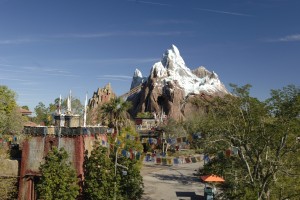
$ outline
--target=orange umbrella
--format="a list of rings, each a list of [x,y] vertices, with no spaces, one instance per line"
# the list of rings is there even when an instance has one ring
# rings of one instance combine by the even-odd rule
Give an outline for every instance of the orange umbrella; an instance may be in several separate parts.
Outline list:
[[[200,178],[204,181],[207,182],[222,182],[226,181],[222,178],[216,175],[212,174],[212,175],[201,176]]]

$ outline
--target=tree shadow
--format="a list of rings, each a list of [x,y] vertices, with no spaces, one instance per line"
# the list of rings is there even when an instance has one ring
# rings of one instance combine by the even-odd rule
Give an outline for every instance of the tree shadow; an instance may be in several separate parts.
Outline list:
[[[176,196],[180,199],[180,197],[188,197],[192,200],[204,200],[204,196],[198,195],[194,192],[176,192]]]
[[[157,174],[153,174],[152,176],[160,180],[169,181],[177,181],[179,183],[184,185],[189,184],[195,182],[200,182],[199,178],[192,176],[176,175],[167,175]]]

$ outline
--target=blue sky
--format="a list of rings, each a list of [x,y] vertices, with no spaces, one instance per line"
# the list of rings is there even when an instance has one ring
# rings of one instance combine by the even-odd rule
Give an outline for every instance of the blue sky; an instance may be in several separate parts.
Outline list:
[[[270,96],[270,89],[279,89],[289,84],[299,85],[300,64],[300,0],[137,0],[25,0],[0,0],[0,85],[6,85],[17,93],[19,105],[28,105],[32,111],[39,101],[47,105],[61,94],[65,98],[72,89],[72,94],[84,102],[86,91],[90,98],[95,90],[110,82],[115,92],[120,95],[129,90],[134,69],[139,68],[144,76],[148,76],[152,65],[160,60],[162,53],[173,44],[177,46],[188,67],[192,69],[202,65],[211,71],[215,71],[223,83],[229,88],[229,83],[243,85],[248,83],[252,85],[251,95],[263,100]]]

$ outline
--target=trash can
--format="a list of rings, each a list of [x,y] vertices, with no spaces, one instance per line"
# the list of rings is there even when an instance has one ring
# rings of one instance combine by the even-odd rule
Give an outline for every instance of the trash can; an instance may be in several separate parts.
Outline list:
[[[151,160],[151,158],[149,154],[147,154],[146,157],[146,162],[150,162]]]
[[[213,200],[214,199],[214,195],[213,190],[211,187],[205,187],[204,190],[204,199],[207,200]]]

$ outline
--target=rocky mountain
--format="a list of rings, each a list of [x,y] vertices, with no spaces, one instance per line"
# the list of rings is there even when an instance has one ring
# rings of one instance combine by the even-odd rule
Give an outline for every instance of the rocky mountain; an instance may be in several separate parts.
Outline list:
[[[175,45],[172,45],[170,49],[166,50],[162,57],[161,61],[155,63],[151,69],[149,77],[147,79],[143,78],[141,72],[138,70],[135,71],[131,86],[131,89],[142,83],[141,89],[138,93],[134,93],[127,99],[133,103],[132,115],[134,116],[139,112],[153,112],[159,115],[165,115],[171,118],[178,119],[185,119],[190,113],[196,110],[195,99],[205,99],[212,98],[214,96],[222,96],[229,93],[219,79],[217,73],[208,71],[205,67],[200,67],[194,70],[187,67],[178,49]]]

